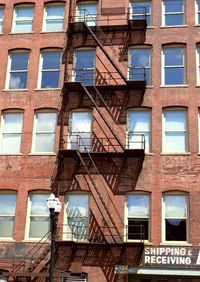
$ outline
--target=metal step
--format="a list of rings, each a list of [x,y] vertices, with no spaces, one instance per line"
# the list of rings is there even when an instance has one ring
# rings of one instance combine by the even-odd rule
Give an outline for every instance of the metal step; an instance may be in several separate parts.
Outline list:
[[[85,278],[78,276],[68,276],[64,278],[63,277],[61,281],[64,282],[69,282],[67,281],[74,282],[87,282],[87,278]]]

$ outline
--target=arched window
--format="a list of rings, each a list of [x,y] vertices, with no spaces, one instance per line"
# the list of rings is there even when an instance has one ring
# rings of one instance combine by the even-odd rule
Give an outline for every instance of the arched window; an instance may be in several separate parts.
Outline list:
[[[62,31],[64,28],[64,23],[65,7],[64,3],[60,2],[56,2],[52,3],[49,3],[45,5],[44,15],[43,28],[44,31]]]
[[[26,33],[31,32],[33,31],[33,27],[34,9],[34,5],[32,4],[20,4],[15,6],[14,11],[13,21],[12,32],[19,33]]]

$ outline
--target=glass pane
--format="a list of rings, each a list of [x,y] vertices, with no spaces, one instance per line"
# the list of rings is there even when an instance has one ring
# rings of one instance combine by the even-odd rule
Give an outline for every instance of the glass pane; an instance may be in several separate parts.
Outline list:
[[[165,15],[165,25],[168,26],[179,25],[183,25],[184,23],[184,14],[175,14],[171,15]]]
[[[11,56],[11,68],[12,72],[14,70],[27,70],[28,68],[29,53],[12,53]]]
[[[187,240],[186,235],[186,220],[172,219],[168,220],[166,220],[166,241],[185,241]]]
[[[54,146],[55,144],[55,134],[36,134],[35,148],[35,152],[54,152],[55,150]]]
[[[129,195],[128,198],[128,217],[148,217],[149,215],[149,196],[147,195]]]
[[[90,112],[73,112],[71,118],[71,131],[72,133],[81,132],[91,132],[92,118],[92,113]]]
[[[0,7],[0,20],[3,20],[4,14],[4,8]]]
[[[64,23],[63,20],[52,20],[54,21],[50,20],[47,20],[46,25],[46,31],[58,31],[63,30],[64,27],[63,24]]]
[[[70,218],[68,219],[67,232],[67,239],[86,240],[88,239],[89,230],[88,226],[89,228],[88,218],[80,218],[74,217],[76,218]]]
[[[0,21],[0,32],[2,32],[2,21]]]
[[[96,15],[97,13],[97,4],[80,4],[78,5],[79,15],[86,16],[84,15],[89,16]]]
[[[48,69],[46,70],[50,69],[52,70],[55,69],[60,69],[61,52],[43,52],[42,55],[43,61],[42,68],[43,70]]]
[[[200,24],[200,13],[198,13],[198,24]]]
[[[13,237],[14,221],[14,217],[0,217],[0,237]]]
[[[42,74],[41,88],[58,88],[59,86],[59,80],[60,72],[58,71],[43,71]]]
[[[32,22],[17,22],[15,26],[15,32],[23,32],[21,33],[26,32],[31,32],[32,30]]]
[[[56,6],[48,6],[46,7],[47,17],[56,18],[63,18],[64,16],[64,6],[58,6],[54,5]]]
[[[15,215],[16,205],[16,195],[14,194],[0,194],[0,215]]]
[[[141,131],[150,131],[150,112],[146,111],[133,111],[135,112],[130,112],[129,117],[130,118],[129,125],[129,130],[130,132]]]
[[[184,3],[183,1],[185,0],[165,0],[164,2],[165,8],[165,12],[169,12],[167,13],[174,12],[183,12],[184,10]]]
[[[23,113],[6,113],[8,114],[4,114],[3,119],[4,117],[4,125],[3,132],[6,133],[15,133],[22,132],[23,115]]]
[[[21,134],[5,134],[3,135],[2,148],[2,152],[5,153],[20,153],[21,143]]]
[[[150,150],[150,133],[145,132],[141,132],[139,133],[134,134],[129,133],[128,148],[129,149],[144,149],[144,144],[145,146],[145,152],[149,152]],[[145,145],[144,143],[145,141]]]
[[[183,195],[168,195],[164,197],[165,205],[165,217],[174,217],[172,218],[186,217],[187,215],[187,197]]]
[[[95,73],[94,69],[90,70],[83,69],[81,70],[76,70],[75,75],[75,81],[79,82],[83,82],[84,85],[93,85],[95,82]]]
[[[38,113],[36,114],[37,122],[37,132],[55,132],[55,128],[56,124],[57,114],[55,113]]]
[[[130,50],[131,60],[131,67],[138,67],[145,66],[150,67],[150,55],[151,53],[150,49],[132,49]]]
[[[31,217],[30,221],[30,225],[29,236],[31,238],[41,238],[45,236],[45,235],[49,230],[50,226],[49,222],[49,218],[47,217]]]
[[[75,55],[76,59],[75,69],[77,70],[86,69],[94,69],[95,67],[95,59],[96,53],[97,52],[89,50],[91,51],[76,51]]]
[[[165,68],[165,85],[180,85],[185,84],[185,71],[183,67],[175,68],[171,68],[167,67],[169,68]]]
[[[134,8],[133,10],[134,14],[141,14],[143,10],[144,7],[145,9],[147,14],[150,13],[151,13],[151,2],[147,1],[141,1],[139,2],[132,2],[132,7]]]
[[[28,72],[14,72],[10,73],[10,76],[9,89],[26,89],[27,87],[27,82]]]
[[[184,48],[165,48],[164,51],[164,57],[165,63],[164,61],[165,66],[184,66]]]
[[[21,8],[16,8],[16,19],[19,20],[32,20],[33,16],[34,8],[32,7],[25,7]]]
[[[128,219],[128,239],[131,240],[148,240],[148,228],[149,222],[148,224],[148,219]]]
[[[49,215],[49,211],[47,205],[47,200],[49,196],[49,194],[34,194],[36,195],[31,195],[30,200],[31,198],[31,215]]]
[[[186,125],[187,119],[187,115],[186,111],[166,111],[165,113],[164,111],[165,125],[165,130],[168,131],[186,131],[187,129],[187,123]]]
[[[184,133],[166,133],[165,135],[165,139],[164,152],[185,152],[187,151],[186,140],[186,134]]]
[[[68,218],[75,218],[84,217],[88,217],[88,213],[89,197],[88,195],[68,195],[67,201],[67,206],[66,210]]]

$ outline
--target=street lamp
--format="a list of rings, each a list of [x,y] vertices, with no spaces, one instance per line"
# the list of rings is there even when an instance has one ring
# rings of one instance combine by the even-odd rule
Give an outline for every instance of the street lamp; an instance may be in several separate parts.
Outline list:
[[[61,211],[62,205],[59,199],[55,197],[56,196],[52,193],[47,200],[47,205],[49,209],[50,213],[50,223],[51,241],[51,252],[50,261],[49,278],[49,282],[53,282],[54,261],[55,247],[55,242],[57,230],[57,224],[59,212]]]

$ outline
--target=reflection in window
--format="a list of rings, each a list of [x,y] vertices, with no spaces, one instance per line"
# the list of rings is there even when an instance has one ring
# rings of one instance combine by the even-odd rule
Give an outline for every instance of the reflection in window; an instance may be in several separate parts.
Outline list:
[[[14,225],[15,219],[16,205],[16,201],[17,195],[15,194],[10,193],[8,194],[4,193],[0,193],[0,237],[5,238],[11,238],[13,237]]]
[[[4,16],[4,7],[2,6],[0,6],[0,34],[2,31],[3,22]]]
[[[165,195],[164,198],[164,212],[165,220],[164,218],[165,224],[165,235],[165,241],[187,241],[187,196],[185,195]]]
[[[14,21],[14,25],[13,32],[21,33],[32,32],[33,23],[34,7],[35,6],[16,6],[15,9]]]
[[[163,4],[164,6],[164,25],[167,26],[171,26],[182,25],[185,23],[184,6],[184,0],[164,0]]]
[[[9,62],[10,62],[9,82],[9,89],[26,89],[27,87],[28,74],[29,54],[28,52],[21,52],[17,51],[19,52],[14,52],[10,53],[10,58]]]
[[[45,13],[44,30],[47,31],[62,31],[64,28],[64,5],[46,5],[45,8]]]
[[[176,110],[172,110],[168,111],[164,111],[164,146],[163,151],[166,152],[173,152],[178,153],[183,152],[187,152],[187,113],[186,111]]]
[[[135,194],[137,195],[128,195],[128,233],[127,235],[129,240],[142,240],[140,239],[148,240],[149,238],[149,217],[150,207],[149,196],[144,194],[138,195],[140,194]]]
[[[147,23],[147,26],[151,26],[152,24],[152,13],[151,15],[152,9],[152,5],[151,1],[132,1],[131,5],[132,13],[132,19],[135,20],[141,20],[146,19]]]
[[[170,47],[168,48],[164,48],[163,52],[164,68],[164,85],[181,85],[186,83],[185,64],[185,49],[182,47]]]
[[[79,3],[77,9],[78,7],[77,12],[76,21],[82,22],[86,22],[88,26],[94,26],[96,25],[97,15],[97,4],[95,3],[90,3],[82,4],[84,3]]]

